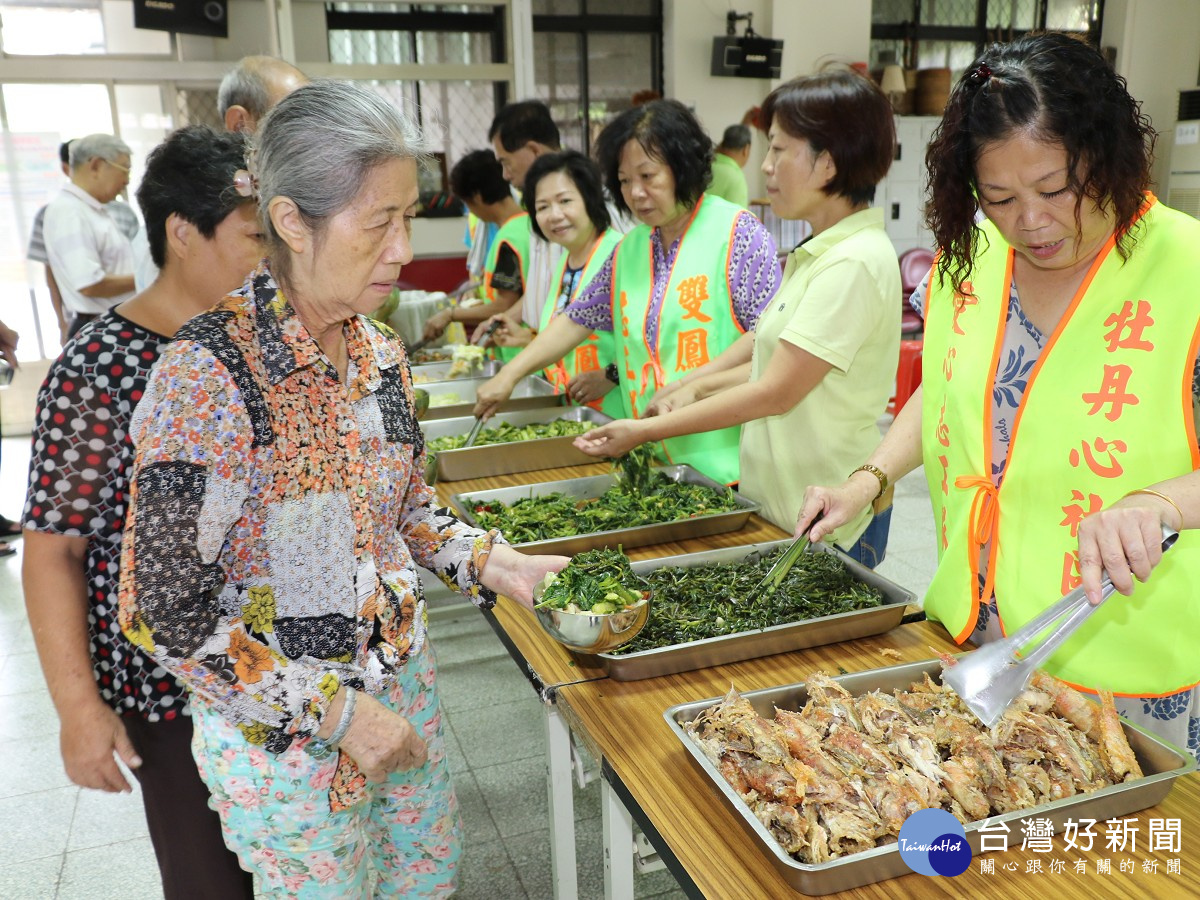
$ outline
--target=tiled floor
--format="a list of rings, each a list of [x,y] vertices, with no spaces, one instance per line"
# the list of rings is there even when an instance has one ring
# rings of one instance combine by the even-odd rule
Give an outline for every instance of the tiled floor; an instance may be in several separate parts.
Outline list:
[[[63,773],[58,750],[58,722],[40,674],[20,593],[20,555],[0,559],[0,771],[8,773],[0,788],[0,898],[62,898],[66,900],[150,900],[163,896],[138,795],[111,795],[74,788]],[[538,699],[479,613],[466,604],[434,605],[430,628],[439,660],[439,682],[448,719],[451,763],[464,816],[467,846],[460,878],[459,897],[548,900],[552,895],[549,865],[544,727]],[[922,596],[935,567],[931,519],[924,478],[918,471],[899,484],[887,558],[879,571]],[[603,888],[599,788],[596,782],[576,792],[577,848],[581,897],[599,898]],[[14,517],[20,507],[28,448],[26,439],[4,439],[0,476],[0,512]],[[638,876],[637,897],[683,897],[670,874],[662,870]]]

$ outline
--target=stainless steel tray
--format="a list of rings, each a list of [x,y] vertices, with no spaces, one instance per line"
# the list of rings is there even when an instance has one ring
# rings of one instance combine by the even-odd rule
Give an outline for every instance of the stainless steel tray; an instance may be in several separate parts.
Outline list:
[[[640,526],[524,543],[516,545],[530,552],[569,555],[593,549],[622,547],[631,548],[738,530],[745,525],[751,513],[759,511],[759,504],[735,492],[737,508],[727,512],[664,523]],[[558,493],[581,499],[598,497],[616,484],[616,476],[609,474],[478,492],[469,495],[455,494],[452,503],[460,518],[472,525],[477,524],[471,509],[472,501],[498,501],[508,504],[520,499]],[[676,482],[697,484],[720,490],[725,488],[689,466],[677,465],[657,469]]]
[[[450,377],[450,370],[453,362],[438,362],[421,365],[412,365],[414,384],[423,385],[433,382],[461,380],[464,376]],[[469,377],[491,377],[499,371],[501,364],[498,360],[483,360],[480,370]]]
[[[784,879],[794,888],[811,896],[847,890],[912,872],[902,860],[896,842],[820,864],[807,864],[796,861],[781,847],[683,729],[683,725],[722,698],[711,698],[669,707],[663,716],[696,764],[716,786]],[[1103,821],[1133,813],[1158,804],[1167,796],[1176,778],[1196,770],[1196,761],[1189,753],[1122,720],[1126,735],[1144,773],[1144,778],[964,825],[973,856],[981,851],[980,826],[1005,822],[1014,834],[1020,834],[1020,820],[1032,817],[1051,820],[1056,834],[1063,829],[1067,819],[1085,817]],[[919,682],[925,672],[940,682],[941,662],[935,659],[841,676],[834,679],[856,696],[876,689],[888,692]],[[776,707],[798,711],[808,698],[804,683],[743,693],[761,715],[771,718]]]
[[[476,400],[476,390],[489,379],[480,377],[428,383],[419,386],[429,393],[431,401],[425,421],[472,416]],[[528,376],[518,383],[509,400],[500,406],[500,411],[553,407],[565,405],[565,396],[554,392],[554,387],[545,379],[535,376]],[[437,405],[439,398],[443,399],[453,397],[446,405]]]
[[[825,544],[816,544],[809,552],[830,552],[844,562],[855,578],[879,590],[886,600],[883,606],[783,624],[760,630],[722,636],[628,654],[610,653],[596,654],[610,677],[619,681],[630,681],[683,672],[883,633],[899,625],[907,605],[916,602],[915,594],[862,565],[837,549]],[[656,569],[734,562],[756,553],[765,553],[789,544],[789,539],[633,562],[632,569],[643,577]]]
[[[573,435],[441,451],[432,458],[431,465],[436,465],[439,480],[450,481],[517,473],[557,467],[595,463],[596,459],[576,449]],[[485,424],[485,429],[494,423],[505,422],[519,426],[536,423],[544,424],[559,420],[578,422],[591,422],[598,425],[611,421],[610,417],[589,407],[553,408],[499,414]],[[422,424],[426,440],[453,435],[466,435],[474,423],[474,417],[451,419],[440,419]]]

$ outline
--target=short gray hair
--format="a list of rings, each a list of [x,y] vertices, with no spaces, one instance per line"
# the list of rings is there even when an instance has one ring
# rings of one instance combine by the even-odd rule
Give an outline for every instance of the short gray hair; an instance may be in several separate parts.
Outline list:
[[[223,77],[218,90],[217,107],[219,116],[223,119],[231,106],[242,106],[257,119],[264,115],[269,105],[269,95],[258,66],[249,63],[245,59]]]
[[[415,123],[387,100],[366,86],[344,81],[317,80],[292,92],[269,112],[254,137],[251,166],[257,182],[260,219],[273,249],[282,246],[269,215],[269,202],[280,195],[294,201],[308,226],[319,235],[328,219],[350,205],[372,169],[391,160],[415,159],[420,164],[425,153],[424,138]]]
[[[72,170],[96,158],[114,162],[123,155],[132,156],[132,149],[123,141],[114,135],[98,133],[73,140],[69,143],[69,165]]]

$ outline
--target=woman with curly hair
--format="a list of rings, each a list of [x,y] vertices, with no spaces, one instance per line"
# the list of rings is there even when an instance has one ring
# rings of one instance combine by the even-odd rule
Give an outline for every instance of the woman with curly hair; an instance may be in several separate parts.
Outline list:
[[[598,137],[596,154],[608,188],[620,212],[633,214],[641,223],[626,235],[576,298],[523,351],[477,392],[476,415],[490,416],[509,395],[521,378],[557,362],[596,332],[614,333],[617,361],[609,367],[609,377],[618,387],[625,417],[644,416],[656,392],[714,360],[736,342],[746,349],[735,363],[748,361],[755,321],[777,291],[780,273],[774,241],[762,223],[748,212],[704,191],[711,177],[712,141],[692,112],[676,100],[656,100],[621,113]],[[688,464],[723,484],[739,481],[739,428],[735,426],[669,439],[655,445],[663,460]]]
[[[863,467],[838,487],[809,489],[797,528],[818,540],[894,480],[924,463],[935,515],[940,565],[924,602],[929,617],[943,623],[957,642],[985,642],[1022,626],[1059,596],[1082,584],[1091,602],[1100,603],[1103,571],[1125,597],[1105,604],[1045,665],[1051,673],[1091,692],[1113,691],[1122,715],[1195,752],[1200,748],[1198,705],[1200,619],[1192,608],[1200,545],[1186,534],[1170,554],[1161,553],[1162,530],[1200,526],[1200,463],[1195,418],[1200,311],[1184,294],[1200,277],[1200,222],[1165,206],[1147,191],[1154,133],[1121,79],[1094,48],[1061,34],[1039,34],[988,49],[960,78],[926,158],[931,182],[927,218],[941,250],[920,302],[926,321],[922,388]]]

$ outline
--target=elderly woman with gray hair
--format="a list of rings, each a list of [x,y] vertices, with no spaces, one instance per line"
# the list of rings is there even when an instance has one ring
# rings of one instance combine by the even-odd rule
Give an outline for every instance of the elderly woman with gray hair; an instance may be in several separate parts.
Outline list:
[[[443,896],[453,893],[460,838],[417,565],[430,569],[482,607],[494,603],[499,592],[530,606],[533,584],[567,559],[523,555],[506,546],[500,534],[469,529],[437,504],[422,476],[425,452],[404,348],[394,334],[365,316],[385,299],[411,252],[410,235],[418,188],[419,135],[404,117],[369,89],[341,82],[317,82],[284,98],[262,124],[243,189],[256,188],[269,254],[240,289],[184,327],[160,360],[132,425],[136,451],[121,570],[121,620],[125,633],[194,691],[194,753],[231,847],[270,897]]]

